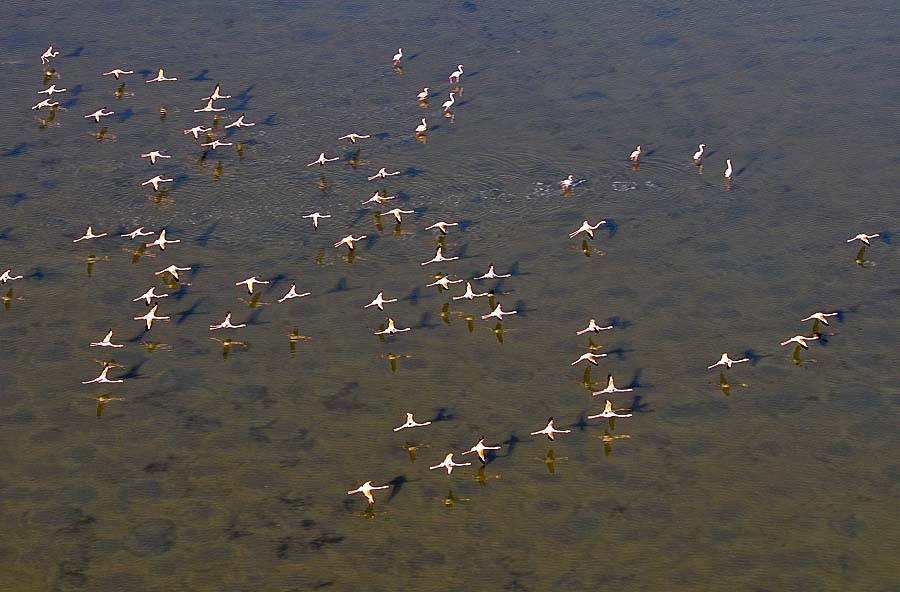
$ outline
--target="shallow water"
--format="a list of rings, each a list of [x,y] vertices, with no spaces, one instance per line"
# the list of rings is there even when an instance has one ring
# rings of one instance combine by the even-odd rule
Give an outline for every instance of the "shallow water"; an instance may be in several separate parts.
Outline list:
[[[896,119],[897,8],[893,3],[565,3],[510,8],[489,3],[264,3],[198,2],[191,14],[120,2],[12,2],[3,4],[0,171],[0,267],[29,276],[4,287],[10,309],[0,311],[0,444],[1,589],[24,590],[472,590],[621,587],[628,590],[893,590],[899,587],[896,500],[900,490],[897,429],[898,264],[891,233],[899,216]],[[612,398],[635,414],[614,424],[584,419],[602,406],[582,385],[583,367],[569,367],[588,340],[573,335],[591,316],[617,327],[593,338],[609,354],[590,377],[602,383],[608,371],[636,391]],[[230,137],[246,143],[242,157],[222,147],[198,165],[201,150],[180,131],[211,118],[191,112],[217,81],[231,95],[223,124],[243,112],[257,124]],[[492,263],[515,276],[495,284],[508,317],[501,345],[488,321],[464,319],[490,312],[485,301],[455,301],[425,285],[437,271],[472,278]],[[144,334],[131,318],[146,308],[130,300],[159,281],[152,273],[172,263],[193,267],[177,293],[159,305],[173,319]],[[133,261],[123,238],[72,244],[88,224],[107,232],[164,227],[182,243]],[[826,343],[814,343],[798,368],[778,342],[806,330],[797,320],[816,310],[842,310]],[[29,107],[44,87],[38,56],[50,42],[62,52],[53,62],[65,107],[44,130]],[[464,451],[482,436],[504,447],[483,470],[427,471],[449,451]],[[399,229],[358,204],[380,186],[401,196],[391,204],[415,211]],[[353,150],[333,139],[352,130],[380,134],[360,145],[359,166],[305,167],[321,150],[350,158]],[[158,145],[175,157],[156,168],[179,180],[161,201],[139,183],[157,172],[136,155]],[[119,84],[98,74],[116,66],[177,75],[180,82],[149,85],[132,75],[121,100],[112,96]],[[436,238],[421,228],[438,219],[466,221],[446,237],[446,254],[462,260],[425,268]],[[460,61],[467,67],[453,121],[439,116],[448,74]],[[228,311],[245,323],[227,357],[208,329]],[[729,397],[706,367],[725,350],[755,359],[728,372]],[[344,493],[367,479],[392,484],[366,521],[364,500]],[[590,258],[567,235],[584,219],[612,221],[590,245]],[[113,356],[126,383],[104,389],[82,384]],[[248,307],[234,283],[252,274],[273,281],[261,289],[264,306]],[[350,232],[370,235],[351,264],[331,244]],[[83,114],[104,105],[116,112],[101,143]],[[873,266],[857,267],[850,235],[883,232],[866,253]],[[551,416],[573,432],[550,442],[529,436]],[[382,341],[372,335],[388,314],[413,331]],[[127,347],[111,353],[86,346],[112,327]],[[380,290],[401,300],[382,313],[361,307]],[[435,425],[394,434],[407,410]],[[710,146],[702,176],[689,160],[699,141]],[[563,197],[556,183],[570,173],[588,180]],[[333,215],[315,233],[301,216],[315,210]],[[405,173],[380,184],[364,180],[382,166]],[[649,152],[636,171],[625,158],[638,142]],[[412,131],[421,115],[429,118],[427,144],[415,141]],[[277,304],[292,282],[312,297]],[[721,179],[726,157],[739,172],[729,189]],[[119,395],[97,418],[94,396]],[[425,111],[414,97],[427,84],[434,93]],[[407,55],[398,74],[389,65],[399,44]],[[604,454],[603,431],[622,437]],[[292,356],[288,333],[305,334]],[[403,444],[421,445],[414,464]],[[170,345],[149,353],[142,340]],[[393,373],[385,354],[402,354]]]

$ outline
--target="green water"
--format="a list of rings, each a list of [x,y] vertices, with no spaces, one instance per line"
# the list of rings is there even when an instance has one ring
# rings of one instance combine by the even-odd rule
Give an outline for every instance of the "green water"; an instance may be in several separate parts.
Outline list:
[[[891,234],[898,218],[897,7],[894,3],[506,3],[241,3],[13,2],[1,6],[0,267],[29,277],[2,286],[8,308],[0,311],[0,532],[0,589],[21,591],[476,590],[898,590],[900,463],[897,459],[898,260]],[[584,419],[603,408],[570,364],[588,341],[573,334],[592,317],[617,327],[593,337],[608,355],[591,374],[599,391],[609,371],[635,391],[610,397],[635,415],[615,422]],[[242,156],[226,146],[206,155],[182,130],[212,118],[193,111],[218,81],[229,95],[218,129],[244,111],[258,126],[237,130],[227,140],[244,143]],[[496,289],[508,317],[500,344],[485,299],[458,302],[426,285],[437,271],[471,279],[492,264],[513,278],[474,286]],[[161,281],[152,273],[172,264],[193,268],[158,311],[173,318],[144,334],[133,319],[147,308],[130,300]],[[115,236],[72,244],[88,224],[112,235],[144,225],[183,242],[132,260],[133,243]],[[482,436],[504,446],[484,470],[428,471],[450,451],[465,451]],[[795,366],[779,342],[812,328],[797,321],[816,310],[843,312]],[[461,260],[423,267],[437,243],[425,226],[440,219],[465,222],[447,235],[445,253]],[[724,351],[754,358],[728,372],[729,397],[707,367]],[[140,74],[122,78],[126,87],[99,73],[116,67],[165,72],[179,82],[147,85]],[[55,116],[29,110],[49,83],[68,89]],[[449,72],[466,65],[452,120],[440,116]],[[611,221],[583,253],[580,240],[566,237],[585,219]],[[347,491],[367,480],[395,485],[376,494],[375,514]],[[253,275],[272,281],[251,309],[234,283]],[[844,241],[859,232],[884,233],[866,252],[867,267],[853,263],[859,247]],[[349,233],[369,235],[352,262],[330,245]],[[81,386],[113,357],[123,384]],[[140,183],[158,172],[179,180],[161,200]],[[379,135],[359,144],[358,168],[347,166],[354,149],[334,138],[352,131]],[[60,76],[45,83],[38,56],[51,43],[62,52],[51,64]],[[207,330],[229,311],[248,327],[227,335]],[[401,197],[374,211],[359,205],[378,187]],[[389,316],[412,331],[381,341],[372,334]],[[552,415],[564,433],[553,443],[530,435]],[[394,207],[416,210],[400,227],[372,215]],[[400,301],[380,311],[361,308],[381,290]],[[137,155],[155,147],[174,156],[152,168]],[[124,349],[88,348],[111,327]],[[394,433],[408,410],[432,426]],[[699,142],[709,145],[702,175],[689,159]],[[569,174],[588,180],[563,197],[557,183]],[[81,116],[103,106],[118,113],[98,125]],[[304,166],[321,152],[346,158],[321,168]],[[405,173],[378,183],[365,180],[382,166]],[[313,296],[277,304],[292,283]],[[427,143],[416,141],[413,131],[422,115],[429,119]],[[648,151],[635,171],[626,158],[637,143]],[[331,213],[315,233],[302,214]],[[728,187],[721,175],[727,157],[739,173]],[[434,93],[426,110],[414,98],[424,85]],[[95,396],[123,397],[106,405],[98,419]],[[389,61],[399,45],[406,55],[397,73]],[[226,356],[215,338],[240,340]],[[306,335],[291,352],[289,333]],[[420,446],[412,464],[405,444]]]

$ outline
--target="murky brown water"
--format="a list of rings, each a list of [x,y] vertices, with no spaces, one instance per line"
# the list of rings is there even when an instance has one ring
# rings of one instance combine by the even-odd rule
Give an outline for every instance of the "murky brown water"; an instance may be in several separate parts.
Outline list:
[[[89,4],[7,2],[0,8],[3,138],[0,147],[0,265],[29,277],[2,287],[9,309],[0,311],[0,444],[1,590],[537,590],[546,588],[652,590],[893,590],[900,587],[897,437],[898,262],[891,234],[900,214],[894,105],[898,101],[896,5],[820,3],[498,5],[490,3],[196,3],[190,12],[170,2],[155,7],[92,0]],[[607,371],[636,390],[612,398],[635,415],[610,424],[585,418],[603,405],[583,387],[583,367],[569,367],[588,341],[573,334],[591,317],[617,327],[593,338],[610,354],[590,376],[601,387]],[[520,311],[503,322],[503,343],[487,320],[488,303],[457,301],[424,285],[439,271],[472,278],[492,264],[514,276],[494,284],[504,308]],[[193,113],[217,81],[231,95],[221,125],[243,112],[258,124],[229,136],[245,146],[203,154],[181,131],[211,117]],[[131,317],[146,310],[130,300],[160,281],[152,273],[172,263],[193,267],[179,291],[159,304],[172,319],[144,335]],[[89,223],[100,233],[166,226],[181,243],[134,260],[119,237],[72,244]],[[44,84],[38,57],[50,42],[62,52],[53,62],[64,107],[43,130],[32,105]],[[817,309],[844,313],[796,367],[779,341],[809,329],[797,321]],[[450,450],[465,451],[482,435],[504,447],[483,470],[427,471]],[[178,180],[159,204],[140,182],[157,173],[136,155],[156,146],[174,156],[158,169]],[[358,204],[379,187],[401,196],[391,204],[416,211],[399,228]],[[359,145],[358,166],[305,167],[321,150],[351,159],[354,151],[333,139],[352,130],[379,134]],[[118,100],[116,81],[98,74],[116,66],[155,72],[161,66],[179,82],[148,85],[132,75]],[[435,236],[421,229],[439,219],[463,221],[446,239],[446,254],[462,260],[421,267],[434,252]],[[708,366],[725,350],[754,357],[726,374],[732,393],[726,398]],[[609,219],[587,258],[567,235],[585,219]],[[459,62],[466,67],[453,120],[439,117],[448,75]],[[227,357],[209,329],[229,309],[242,324]],[[344,493],[367,479],[394,484],[366,517],[364,500]],[[885,233],[865,253],[874,266],[858,267],[848,237],[863,231]],[[254,309],[234,283],[253,274],[271,280]],[[113,356],[124,384],[80,385]],[[330,245],[348,233],[370,235],[351,263]],[[84,114],[105,105],[116,112],[101,143]],[[388,314],[412,331],[381,342],[372,335]],[[529,436],[552,416],[567,430],[555,443]],[[111,353],[87,347],[111,327],[126,347]],[[379,290],[401,299],[384,313],[362,308]],[[395,434],[406,410],[434,425]],[[556,184],[569,173],[588,181],[563,198]],[[689,160],[699,141],[710,147],[702,176]],[[381,166],[405,172],[380,184],[365,180]],[[316,210],[332,215],[315,233],[301,216]],[[312,297],[276,304],[293,282]],[[635,172],[626,157],[638,142],[648,152]],[[721,175],[727,157],[739,173],[728,191]],[[412,132],[422,115],[430,121],[426,144]],[[403,73],[392,72],[389,58],[403,45]],[[434,94],[426,111],[414,99],[427,84]],[[117,396],[97,418],[94,396]],[[292,355],[288,334],[304,334]],[[406,444],[421,446],[411,464]],[[142,340],[168,344],[149,352]]]

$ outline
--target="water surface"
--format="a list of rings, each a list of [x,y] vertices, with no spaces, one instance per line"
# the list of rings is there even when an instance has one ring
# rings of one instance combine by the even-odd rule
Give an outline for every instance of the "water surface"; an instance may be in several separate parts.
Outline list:
[[[897,7],[891,3],[564,3],[512,6],[483,2],[420,3],[196,2],[192,6],[90,1],[3,5],[0,170],[0,268],[23,274],[0,317],[2,531],[0,588],[20,590],[510,590],[622,588],[628,590],[892,590],[900,586],[896,510],[900,469],[896,460],[898,264],[890,234],[898,217],[896,105]],[[588,341],[573,334],[592,317],[617,327],[594,338],[609,354],[590,377],[636,388],[612,399],[635,414],[614,424],[584,419],[603,404],[583,386],[583,369],[569,367]],[[437,271],[473,278],[492,264],[514,276],[494,284],[505,309],[517,309],[499,343],[484,300],[466,303],[424,287]],[[225,147],[207,155],[181,131],[211,118],[192,112],[218,81],[230,95],[222,124],[242,113],[259,124],[228,137],[244,144],[243,155]],[[194,267],[175,296],[162,301],[159,312],[174,317],[145,335],[131,318],[146,309],[130,300],[160,281],[152,273],[172,263]],[[87,224],[107,233],[165,226],[182,243],[132,262],[131,244],[117,237],[73,245]],[[798,320],[817,309],[844,313],[796,367],[780,341],[806,330]],[[483,470],[459,469],[450,477],[426,468],[482,436],[504,447]],[[45,86],[38,56],[52,42],[63,108],[44,129],[31,106]],[[358,205],[377,187],[399,195],[397,206],[415,210],[399,228]],[[174,156],[157,168],[178,181],[163,200],[139,183],[156,173],[138,154],[159,146]],[[446,237],[446,253],[462,258],[432,270],[435,236],[421,229],[439,218],[466,222]],[[727,398],[707,368],[724,350],[755,359],[730,371]],[[209,329],[229,311],[245,323],[227,357]],[[125,366],[126,382],[106,389],[83,385],[110,356]],[[608,219],[587,258],[567,235],[585,219]],[[363,500],[344,493],[367,479],[394,485],[365,517]],[[440,117],[449,71],[466,65],[454,119]],[[272,280],[253,309],[234,282],[253,275]],[[352,263],[330,245],[349,232],[370,235]],[[866,253],[873,266],[857,267],[850,235],[883,232]],[[83,115],[105,105],[115,111],[102,142]],[[358,169],[347,165],[354,149],[334,139],[350,131],[379,134],[360,145]],[[550,442],[529,436],[552,416],[572,433]],[[413,331],[382,341],[372,335],[388,314]],[[111,353],[86,346],[112,327],[127,347]],[[117,100],[118,83],[99,74],[116,66],[137,69]],[[380,290],[401,300],[383,314],[362,307]],[[433,426],[393,434],[407,410]],[[323,150],[347,159],[320,169],[304,166]],[[563,197],[556,183],[570,173],[588,180]],[[710,148],[701,176],[689,159],[700,141]],[[316,210],[333,215],[315,233],[301,216]],[[381,166],[405,173],[379,184],[365,180]],[[313,296],[276,305],[292,283]],[[411,133],[423,115],[432,125],[424,144]],[[179,82],[145,85],[159,66]],[[647,150],[638,171],[626,159],[637,143]],[[727,157],[739,172],[729,189],[721,177]],[[97,418],[94,396],[119,396]],[[405,49],[402,74],[389,66],[398,45]],[[414,99],[424,85],[434,94],[426,111]],[[147,351],[142,341],[161,341],[172,348]],[[288,333],[305,334],[292,355]],[[608,456],[600,437],[618,435]],[[421,445],[411,464],[405,444]]]

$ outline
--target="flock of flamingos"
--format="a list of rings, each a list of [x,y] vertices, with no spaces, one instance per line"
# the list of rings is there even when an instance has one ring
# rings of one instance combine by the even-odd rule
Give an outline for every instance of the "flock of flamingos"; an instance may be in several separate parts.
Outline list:
[[[448,292],[451,285],[465,283],[465,291],[451,299],[473,301],[484,296],[490,300],[490,311],[480,317],[484,320],[496,320],[498,324],[507,316],[516,314],[517,310],[504,310],[493,290],[476,291],[471,282],[507,278],[512,274],[497,273],[492,263],[485,274],[467,280],[438,273],[434,282],[426,284]],[[212,115],[214,121],[208,125],[199,124],[183,131],[206,150],[214,150],[235,145],[217,131],[220,113],[227,110],[217,102],[231,98],[217,84],[195,113]],[[794,345],[793,362],[800,365],[800,351],[811,347],[809,342],[821,339],[820,325],[829,325],[829,318],[840,317],[840,311],[820,312],[803,317],[800,322],[813,321],[812,333],[795,335],[781,342],[782,346]],[[132,316],[149,332],[157,321],[170,320],[169,316],[159,315],[160,301],[170,296],[156,291],[158,286],[154,284],[132,300],[149,306],[146,313]],[[631,417],[630,410],[615,408],[608,396],[634,390],[617,387],[613,375],[608,373],[605,388],[593,392],[592,396],[604,396],[604,408],[587,419],[607,419],[614,430],[614,419]],[[154,233],[139,227],[127,232],[119,232],[121,238],[142,243],[141,251],[157,248],[163,251],[181,240],[169,238],[165,227]],[[440,233],[434,257],[420,263],[421,266],[454,261],[460,257],[444,255],[444,238],[459,222],[437,220],[424,229]],[[473,454],[483,466],[492,460],[491,452],[502,448],[481,436],[462,456]],[[451,116],[464,70],[461,63],[448,77],[451,88],[447,99],[441,106],[442,115]],[[50,110],[52,119],[61,105],[53,96],[68,91],[53,84],[38,93],[47,96],[32,107],[35,111]],[[170,289],[177,287],[182,274],[192,269],[172,264],[153,273]],[[732,359],[726,351],[709,369],[721,368],[719,384],[727,394],[729,386],[724,372],[737,364],[750,361],[749,356]],[[81,384],[115,384],[124,382],[123,378],[110,378],[109,373],[117,365],[106,361],[97,377]],[[605,355],[591,340],[590,350],[571,362],[572,366],[585,362],[596,367]],[[855,261],[866,267],[865,250],[879,234],[860,233],[846,241],[863,243]],[[375,500],[371,492],[388,488],[392,485],[374,485],[372,480],[368,480],[347,494],[361,493],[368,500],[370,512]],[[441,462],[428,467],[433,470],[444,469],[449,476],[456,467],[470,466],[473,462],[455,462],[454,451],[449,451]],[[551,440],[572,430],[557,428],[552,416],[543,428],[529,433],[533,436],[545,436]],[[382,338],[410,331],[411,327],[398,327],[393,318],[389,317],[375,334]],[[172,157],[163,150],[155,147],[140,154],[152,168]],[[51,46],[41,56],[46,83],[57,73],[49,64],[60,53]],[[568,236],[572,239],[582,233],[593,240],[594,232],[606,221],[584,222]],[[248,325],[232,322],[232,312],[226,311],[223,321],[209,326],[210,331],[242,329]],[[346,247],[351,258],[357,241],[366,239],[367,235],[355,236],[351,232],[333,244],[335,248]],[[157,174],[140,183],[158,192],[174,179]],[[431,421],[417,422],[412,413],[406,413],[405,423],[393,428],[393,432],[430,426]],[[573,332],[577,335],[601,333],[615,327],[599,325],[592,317],[586,326]],[[91,347],[119,349],[126,345],[114,342],[111,328],[101,340],[90,343]],[[385,305],[398,301],[379,292],[365,307],[384,311]],[[108,232],[95,233],[93,226],[88,224],[85,233],[71,242],[79,243],[108,237]],[[255,295],[255,286],[271,283],[255,276],[234,283],[246,288],[251,297]],[[256,126],[242,114],[224,126],[222,130],[235,130]],[[102,107],[83,117],[99,124],[116,113]],[[363,204],[384,204],[395,198],[384,191],[375,191]],[[299,292],[295,283],[277,302],[310,296],[310,292]],[[398,207],[382,212],[380,216],[393,216],[400,225],[404,215],[415,213]],[[342,160],[340,156],[329,157],[323,152],[306,166],[323,166],[330,162]],[[570,175],[559,183],[563,193],[569,193],[581,182]],[[412,134],[421,139],[429,132],[427,118],[423,116]],[[353,143],[371,138],[372,134],[349,133],[337,138]],[[149,83],[176,82],[178,77],[167,77],[161,67],[156,76],[145,81]],[[367,178],[371,181],[403,174],[381,168]],[[0,283],[4,284],[25,278],[8,269],[0,275]],[[102,73],[117,79],[133,75],[133,70],[118,68]],[[311,219],[313,229],[318,230],[320,221],[332,215],[313,212],[302,217]],[[727,159],[723,177],[728,187],[735,174],[731,159]],[[704,160],[706,145],[701,143],[691,159],[699,167]],[[422,107],[427,109],[431,88],[425,87],[416,97]],[[103,395],[96,397],[99,416],[104,405],[121,398]],[[643,153],[639,144],[627,158],[637,167]],[[404,55],[401,47],[393,57],[393,69],[399,72]],[[605,442],[616,439],[607,430]],[[155,235],[155,239],[144,243],[142,238]],[[584,382],[590,383],[588,366]],[[224,340],[225,347],[237,342]]]

